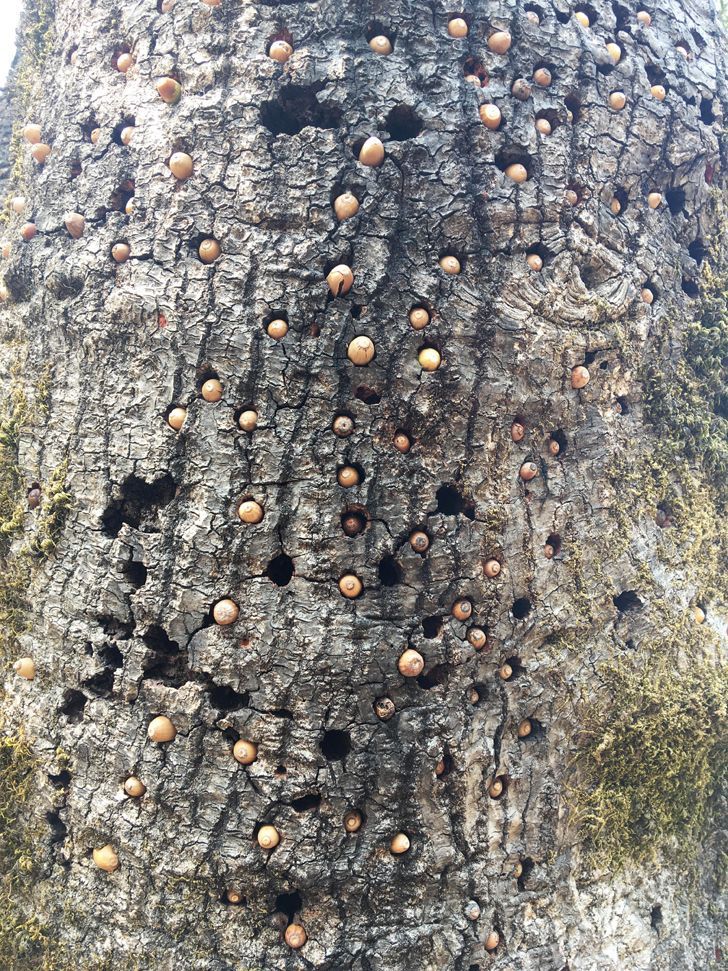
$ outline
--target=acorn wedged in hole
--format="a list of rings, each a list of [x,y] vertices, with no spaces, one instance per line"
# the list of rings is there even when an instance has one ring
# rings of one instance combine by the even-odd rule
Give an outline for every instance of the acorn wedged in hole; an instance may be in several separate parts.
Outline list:
[[[398,832],[393,838],[390,843],[390,852],[394,855],[400,855],[405,853],[410,849],[411,843],[407,835],[402,832]]]
[[[523,424],[519,422],[514,421],[511,426],[511,437],[514,442],[520,442],[524,438],[525,434],[525,428]]]
[[[375,700],[374,709],[375,713],[378,718],[383,721],[386,721],[392,718],[396,712],[396,708],[393,701],[387,697],[381,697]]]
[[[293,53],[293,48],[289,43],[284,40],[277,40],[271,44],[267,55],[273,60],[279,63],[285,63],[289,60]]]
[[[177,103],[181,96],[182,88],[178,81],[170,77],[164,77],[157,82],[156,87],[157,93],[164,102],[170,105]]]
[[[146,793],[146,787],[141,780],[134,776],[130,776],[126,780],[123,787],[126,794],[133,798],[139,798]]]
[[[532,732],[533,728],[531,721],[528,719],[523,719],[519,724],[517,730],[517,734],[519,738],[525,738],[529,736]]]
[[[453,17],[448,22],[447,30],[449,35],[454,38],[458,39],[466,37],[468,34],[468,25],[464,18],[460,17]]]
[[[363,817],[361,811],[354,809],[356,810],[350,810],[344,815],[343,824],[346,832],[351,833],[357,832],[361,827],[363,823]]]
[[[373,135],[365,140],[360,150],[358,158],[359,162],[368,167],[379,167],[384,162],[385,152],[384,146],[380,139]]]
[[[410,533],[409,541],[412,548],[415,552],[422,553],[426,552],[430,544],[429,536],[423,531],[417,530]]]
[[[571,378],[571,386],[575,389],[582,389],[589,383],[590,377],[588,369],[583,366],[577,366],[572,369]]]
[[[340,222],[345,220],[351,218],[358,213],[360,206],[358,199],[350,192],[345,192],[336,198],[333,205],[336,216]]]
[[[468,641],[475,650],[482,650],[486,647],[487,639],[485,631],[478,627],[473,627],[468,632],[467,637]]]
[[[347,356],[352,363],[357,366],[365,366],[373,360],[375,355],[375,346],[371,338],[365,335],[361,335],[354,338],[349,344],[347,350]]]
[[[501,679],[507,681],[512,677],[513,673],[513,669],[510,664],[504,662],[499,669],[499,675]]]
[[[26,680],[32,681],[35,678],[36,670],[35,664],[32,658],[28,657],[24,657],[14,661],[13,668],[16,674]]]
[[[260,847],[265,850],[272,850],[280,843],[280,834],[274,826],[270,825],[264,825],[260,827],[257,836],[257,841]]]
[[[262,506],[257,502],[253,500],[244,500],[238,508],[238,515],[241,520],[247,524],[257,524],[261,522],[264,516],[264,511]]]
[[[119,859],[118,855],[111,844],[107,844],[100,848],[95,848],[92,855],[94,864],[100,869],[110,873],[114,872],[119,866]]]
[[[485,127],[491,130],[496,130],[500,127],[502,120],[502,114],[499,108],[494,104],[489,103],[480,106],[479,111],[479,116]]]
[[[501,565],[499,561],[493,558],[487,560],[484,566],[484,572],[487,577],[492,579],[498,576],[501,571]]]
[[[351,290],[354,282],[354,276],[350,267],[344,264],[339,264],[332,269],[328,274],[326,278],[330,291],[334,297],[345,295]]]
[[[356,468],[349,466],[343,466],[337,473],[337,480],[340,486],[344,488],[350,488],[359,484],[360,480],[360,475]]]
[[[466,599],[460,599],[455,601],[451,609],[452,615],[457,619],[463,621],[469,619],[472,614],[473,608],[472,603]]]
[[[337,415],[332,422],[332,430],[337,437],[347,437],[352,434],[354,427],[354,421],[347,415]]]
[[[440,353],[436,348],[427,347],[420,350],[418,354],[418,362],[423,370],[429,372],[435,371],[441,366],[442,360]]]
[[[217,602],[213,608],[213,618],[216,623],[221,626],[227,626],[235,622],[239,615],[239,609],[236,603],[228,597]]]
[[[358,597],[363,592],[363,585],[360,579],[356,576],[352,574],[346,574],[339,581],[339,587],[340,591],[344,597],[351,599]]]
[[[243,765],[250,765],[257,759],[258,751],[257,745],[252,741],[245,739],[240,739],[233,745],[233,755],[236,761]]]
[[[400,657],[398,661],[398,671],[405,677],[418,677],[422,672],[425,664],[424,659],[420,653],[414,649],[408,648]]]
[[[491,952],[496,950],[500,942],[500,937],[497,931],[494,930],[489,933],[484,943],[484,946],[487,951]]]
[[[397,432],[393,439],[393,444],[398,451],[404,454],[408,453],[410,451],[412,443],[408,435],[403,432]]]
[[[503,781],[498,777],[497,777],[490,782],[488,789],[489,798],[496,799],[503,795],[504,787]]]
[[[202,241],[199,246],[198,253],[200,259],[203,263],[208,265],[213,263],[221,256],[221,247],[215,239],[209,238]]]
[[[256,429],[258,420],[258,413],[252,409],[247,409],[240,413],[238,420],[238,425],[243,431],[250,432],[254,431]]]
[[[194,164],[192,158],[189,154],[182,152],[176,152],[171,155],[168,166],[173,175],[179,180],[185,180],[190,178],[193,173]]]
[[[360,514],[354,513],[346,514],[342,519],[342,529],[345,534],[346,535],[353,538],[361,533],[365,528],[365,522]]]
[[[429,312],[423,307],[413,307],[409,313],[409,322],[413,329],[417,330],[421,330],[429,324],[431,318]]]
[[[522,464],[519,471],[519,475],[522,480],[528,482],[535,478],[539,473],[538,467],[532,462],[527,462]]]
[[[293,923],[286,928],[284,935],[284,939],[286,943],[291,949],[296,950],[302,948],[307,941],[307,934],[303,926],[299,924]]]
[[[208,402],[215,402],[221,399],[223,392],[223,387],[221,382],[217,379],[209,379],[201,385],[201,397]]]
[[[520,163],[514,163],[506,167],[504,174],[518,184],[524,183],[528,177],[527,169]]]
[[[31,149],[31,157],[40,165],[44,165],[51,153],[51,146],[45,143],[38,143],[40,144],[33,145]]]
[[[455,276],[461,272],[461,265],[459,260],[453,256],[446,255],[440,258],[439,265],[444,272]]]
[[[377,54],[383,56],[387,56],[391,54],[393,50],[390,40],[385,35],[377,35],[370,40],[369,43],[370,48]]]
[[[487,41],[487,45],[490,50],[497,54],[503,54],[507,52],[511,46],[512,40],[511,33],[505,30],[501,30],[495,32],[488,37]]]
[[[149,724],[147,733],[150,740],[159,743],[171,742],[175,739],[177,732],[175,727],[171,720],[165,716],[156,716]]]

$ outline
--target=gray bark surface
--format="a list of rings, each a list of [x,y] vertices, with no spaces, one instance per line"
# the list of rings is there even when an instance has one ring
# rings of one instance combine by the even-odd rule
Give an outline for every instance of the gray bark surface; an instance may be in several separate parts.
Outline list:
[[[659,595],[686,611],[697,589],[678,564],[663,564],[655,521],[634,519],[617,543],[611,468],[648,430],[642,413],[640,369],[659,354],[678,355],[699,266],[688,246],[719,232],[712,196],[726,166],[719,131],[726,97],[722,40],[711,3],[663,0],[649,29],[638,27],[633,0],[587,5],[598,20],[584,31],[564,0],[537,3],[543,22],[530,24],[516,0],[468,3],[469,38],[449,38],[444,3],[246,2],[182,0],[162,14],[153,0],[56,0],[55,43],[27,118],[40,123],[53,152],[45,167],[23,161],[29,210],[10,222],[14,250],[4,269],[11,300],[1,307],[6,386],[20,344],[28,389],[50,368],[49,411],[21,433],[18,461],[31,486],[68,459],[66,486],[74,501],[54,554],[36,568],[27,596],[30,623],[13,652],[37,662],[32,683],[7,670],[5,718],[23,725],[41,765],[31,811],[41,821],[31,903],[79,966],[212,971],[313,968],[323,971],[705,971],[716,959],[717,918],[702,907],[712,893],[712,848],[706,845],[705,884],[689,899],[672,867],[635,867],[617,876],[592,868],[569,823],[568,769],[576,749],[575,696],[590,698],[600,664],[649,634],[655,617],[617,610],[612,596],[636,588],[646,568]],[[555,80],[522,103],[511,96],[511,84],[546,63]],[[370,134],[383,138],[387,155],[380,169],[359,165],[353,147]],[[356,277],[350,294],[331,299],[325,273],[344,261]],[[377,19],[395,40],[393,55],[379,57],[367,46],[366,26]],[[377,357],[365,368],[350,363],[346,346],[361,333],[373,339]],[[179,734],[166,746],[148,741],[147,726],[157,714],[171,717]],[[280,912],[307,928],[306,946],[294,952],[282,941]],[[344,188],[362,201],[357,217],[337,223],[331,201]],[[399,675],[397,660],[408,645],[426,658],[420,681]],[[238,622],[226,629],[211,622],[211,608],[224,596],[239,604]],[[120,868],[110,875],[93,866],[91,852],[108,842],[119,852]],[[177,149],[193,155],[195,174],[178,183],[165,164]],[[170,73],[183,85],[178,105],[163,104],[153,85]],[[514,42],[506,56],[490,53],[485,40],[493,28],[510,28]],[[246,768],[230,755],[237,738],[256,740],[260,757]],[[289,36],[295,53],[284,67],[265,55],[269,41]],[[254,834],[266,822],[277,826],[282,842],[271,854],[259,849]],[[505,124],[489,132],[477,115],[485,99],[501,106]],[[266,510],[260,525],[244,525],[235,510],[249,496]],[[479,90],[463,78],[467,57],[481,60],[490,82]],[[409,327],[408,311],[424,301],[436,313],[424,332]],[[361,466],[364,482],[349,491],[336,484],[338,466]],[[280,555],[293,561],[291,581],[279,587],[266,572]],[[291,327],[282,342],[267,337],[264,322],[283,311]],[[223,255],[209,267],[196,256],[200,240],[217,238]],[[346,601],[337,584],[346,572],[362,578],[363,596]],[[225,387],[221,402],[202,401],[199,385],[213,374]],[[430,374],[417,363],[423,345],[438,347],[444,363]],[[340,523],[347,509],[364,514],[365,531],[348,538]],[[685,201],[648,208],[647,193],[682,189]],[[257,408],[259,427],[250,435],[235,424],[241,407]],[[68,210],[85,215],[85,234],[73,240],[63,225]],[[518,187],[501,168],[525,159],[530,179]],[[584,391],[571,388],[571,369],[587,362],[592,379]],[[426,556],[413,552],[407,538],[418,527],[432,538]],[[473,624],[487,629],[488,649],[477,653],[466,639]],[[341,819],[355,807],[366,817],[359,833],[346,834]],[[354,434],[339,439],[330,426],[340,413],[354,418]],[[470,623],[451,616],[452,603],[465,596],[474,604]],[[448,277],[437,265],[443,253],[459,257],[464,272]],[[164,420],[172,404],[189,409],[179,434]],[[111,63],[120,49],[131,49],[135,63],[125,77]],[[123,796],[129,773],[148,787],[142,800]],[[399,107],[412,111],[421,132],[404,137]],[[110,248],[122,240],[132,247],[128,263],[114,264]],[[541,110],[558,124],[547,138],[533,128]],[[401,858],[388,851],[399,830],[413,843]],[[16,233],[31,215],[40,232],[26,245]],[[610,111],[607,96],[618,88],[628,96],[625,111]],[[630,199],[619,219],[608,208],[617,188]],[[649,95],[658,74],[669,82],[664,103]],[[407,455],[392,446],[398,429],[414,439]],[[540,274],[525,264],[533,246],[546,258]],[[397,712],[384,722],[373,708],[385,696]],[[615,39],[625,53],[613,67],[604,46]],[[563,549],[549,561],[542,547],[556,533]],[[517,677],[505,683],[497,669],[515,657]],[[128,148],[114,134],[132,122],[137,130]],[[503,797],[488,797],[495,776],[508,778]],[[650,307],[639,299],[648,280],[660,298]],[[523,443],[510,440],[515,417],[527,425]],[[524,484],[518,470],[528,460],[540,475]],[[491,556],[503,563],[496,580],[483,575]],[[515,730],[525,717],[537,727],[524,741]],[[243,906],[224,902],[229,887],[241,888]],[[566,443],[557,457],[547,451],[553,432]],[[494,928],[502,940],[492,955],[483,945]],[[569,185],[582,194],[576,208],[563,202]]]

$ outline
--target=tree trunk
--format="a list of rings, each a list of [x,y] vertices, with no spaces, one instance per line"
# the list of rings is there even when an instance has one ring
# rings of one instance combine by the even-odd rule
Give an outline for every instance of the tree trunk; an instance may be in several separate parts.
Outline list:
[[[3,968],[266,969],[516,971],[703,971],[719,964],[717,884],[725,681],[719,661],[727,621],[720,572],[726,534],[726,266],[718,240],[723,229],[725,60],[714,0],[662,0],[643,24],[634,0],[583,4],[473,0],[466,5],[467,37],[451,37],[457,4],[277,2],[127,0],[28,0],[19,67],[11,83],[17,128],[37,122],[51,155],[40,165],[18,136],[16,175],[3,235],[10,243],[0,307],[5,408],[0,433],[0,607],[5,685],[1,756],[0,959]],[[381,166],[357,160],[370,135],[384,144]],[[157,742],[147,732],[156,717],[170,718],[177,737]],[[178,179],[167,164],[175,151],[192,157],[193,174]],[[340,221],[333,204],[349,191],[359,211]],[[351,267],[353,286],[343,286],[326,275],[337,265]],[[275,826],[280,843],[263,849],[261,826]],[[485,125],[483,104],[499,106],[501,124]],[[394,48],[380,55],[366,42],[380,35]],[[252,742],[244,765],[232,753],[241,740]]]

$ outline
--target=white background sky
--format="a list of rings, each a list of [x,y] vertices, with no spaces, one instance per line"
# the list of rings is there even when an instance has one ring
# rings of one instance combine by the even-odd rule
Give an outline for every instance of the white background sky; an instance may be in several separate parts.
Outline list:
[[[0,86],[4,86],[13,57],[15,49],[16,33],[22,0],[0,0],[0,4],[2,8],[2,23],[0,23]]]

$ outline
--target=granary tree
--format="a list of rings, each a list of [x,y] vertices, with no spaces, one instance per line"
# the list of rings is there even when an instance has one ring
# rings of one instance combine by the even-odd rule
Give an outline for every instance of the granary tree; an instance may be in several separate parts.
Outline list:
[[[728,268],[725,258],[725,45],[713,0],[536,0],[369,0],[28,0],[9,94],[14,123],[1,236],[0,605],[3,708],[0,732],[0,966],[9,969],[439,971],[705,971],[721,963],[719,875],[725,680],[720,657],[727,619],[720,575],[726,541]]]

